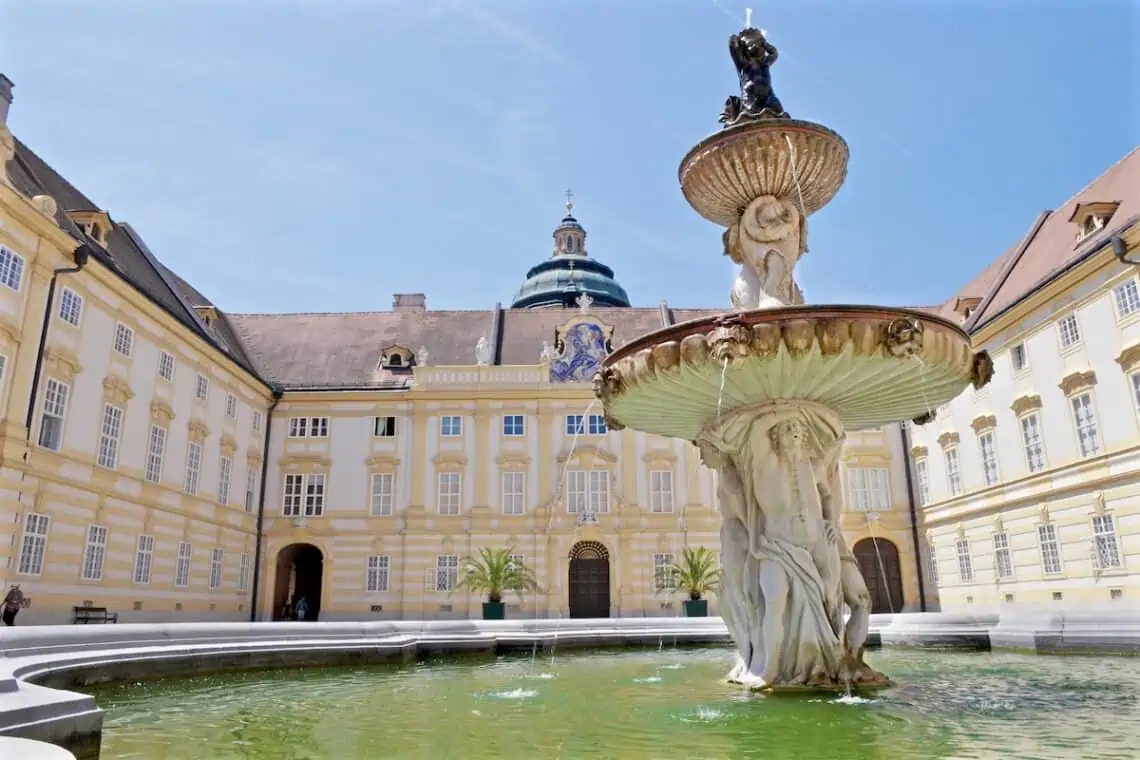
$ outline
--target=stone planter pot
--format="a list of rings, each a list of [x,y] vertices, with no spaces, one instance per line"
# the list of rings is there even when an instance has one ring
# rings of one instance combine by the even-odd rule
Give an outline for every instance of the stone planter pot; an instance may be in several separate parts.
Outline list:
[[[687,600],[683,602],[683,612],[685,617],[708,617],[708,601],[704,599],[698,600]]]
[[[484,602],[482,606],[483,620],[501,620],[505,619],[505,613],[506,605],[502,602]]]

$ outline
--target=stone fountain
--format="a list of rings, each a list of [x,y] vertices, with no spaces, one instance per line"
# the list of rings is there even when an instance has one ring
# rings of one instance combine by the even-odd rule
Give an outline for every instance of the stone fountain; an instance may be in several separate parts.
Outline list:
[[[682,160],[678,176],[686,199],[701,216],[724,227],[724,253],[741,266],[729,294],[734,311],[673,326],[641,337],[610,355],[593,381],[611,429],[627,428],[692,441],[717,474],[723,574],[719,607],[738,650],[729,681],[764,690],[838,689],[883,686],[891,682],[863,661],[870,612],[867,585],[839,527],[843,495],[837,464],[846,432],[909,419],[929,419],[933,409],[957,396],[970,383],[980,389],[992,376],[992,363],[986,352],[973,353],[967,334],[949,320],[907,309],[857,306],[806,306],[794,277],[795,264],[807,249],[807,217],[830,202],[845,180],[849,148],[837,133],[819,124],[790,118],[771,88],[770,68],[778,52],[761,30],[749,26],[729,39],[730,53],[740,78],[740,95],[729,97],[720,119],[725,127],[696,145]]]

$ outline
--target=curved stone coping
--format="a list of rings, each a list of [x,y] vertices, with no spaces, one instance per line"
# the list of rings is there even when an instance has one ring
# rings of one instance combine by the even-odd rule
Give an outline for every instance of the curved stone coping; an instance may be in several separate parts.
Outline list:
[[[0,736],[0,758],[10,758],[22,760],[75,760],[75,756],[70,752],[58,746],[49,743],[23,738]]]

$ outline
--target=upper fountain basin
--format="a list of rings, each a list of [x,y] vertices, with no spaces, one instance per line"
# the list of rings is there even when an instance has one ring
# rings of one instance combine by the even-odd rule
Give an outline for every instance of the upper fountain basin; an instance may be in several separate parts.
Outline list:
[[[679,170],[679,178],[686,200],[704,218],[726,227],[736,223],[746,206],[756,198],[766,195],[792,198],[810,214],[826,205],[835,195],[845,180],[849,152],[845,142],[835,131],[811,122],[789,119],[767,119],[746,122],[725,129],[701,141],[682,160]]]
[[[956,324],[912,310],[851,306],[799,306],[737,313],[686,322],[648,334],[610,355],[595,379],[595,392],[603,402],[610,425],[694,441],[709,422],[740,407],[785,400],[806,400],[822,404],[836,411],[846,429],[868,428],[921,416],[959,395],[972,381],[977,388],[988,382],[993,368],[986,352],[972,353],[969,338]]]

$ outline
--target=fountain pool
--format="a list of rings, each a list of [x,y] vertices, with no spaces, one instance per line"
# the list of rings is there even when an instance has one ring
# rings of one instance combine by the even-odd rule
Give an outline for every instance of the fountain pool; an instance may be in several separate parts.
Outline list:
[[[832,760],[931,760],[937,758],[1133,758],[1140,738],[1140,658],[1104,658],[892,650],[868,652],[871,667],[890,671],[900,684],[867,698],[821,695],[762,695],[723,683],[727,651],[722,647],[669,649],[658,651],[582,651],[560,655],[555,662],[527,657],[449,657],[410,665],[260,671],[117,684],[90,690],[106,713],[101,758],[256,760],[383,758],[390,760],[442,759],[651,758],[825,758]]]

